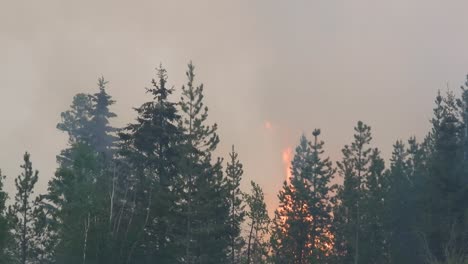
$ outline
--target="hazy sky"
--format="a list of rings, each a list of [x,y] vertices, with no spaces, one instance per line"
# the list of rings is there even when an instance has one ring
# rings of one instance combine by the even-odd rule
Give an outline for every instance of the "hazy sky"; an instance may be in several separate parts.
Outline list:
[[[186,64],[192,59],[196,67],[197,79],[205,84],[206,103],[210,109],[210,121],[218,123],[221,140],[218,154],[226,157],[231,145],[235,144],[245,168],[244,187],[252,178],[264,187],[270,205],[275,205],[277,192],[285,177],[282,152],[297,143],[301,132],[309,136],[314,128],[322,129],[327,154],[335,161],[341,157],[340,149],[352,139],[353,127],[359,119],[367,123],[373,128],[375,146],[379,147],[387,159],[390,155],[394,141],[414,135],[420,138],[427,132],[436,90],[450,87],[458,92],[468,70],[468,1],[397,0],[385,1],[332,0],[284,1],[118,1],[0,1],[0,167],[8,177],[6,190],[13,191],[13,178],[17,176],[24,151],[31,152],[34,167],[40,170],[39,192],[43,192],[56,167],[55,156],[66,144],[66,137],[55,128],[61,111],[67,110],[75,93],[82,92],[95,92],[97,79],[102,73],[110,82],[108,92],[118,101],[113,109],[120,117],[113,123],[118,127],[133,121],[135,114],[131,109],[149,99],[144,90],[150,83],[155,67],[162,63],[168,70],[170,83],[179,88],[185,81]]]

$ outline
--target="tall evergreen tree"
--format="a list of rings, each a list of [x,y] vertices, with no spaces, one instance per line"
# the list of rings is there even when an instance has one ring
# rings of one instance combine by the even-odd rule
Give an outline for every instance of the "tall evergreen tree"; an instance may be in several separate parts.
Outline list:
[[[223,260],[217,260],[215,256],[210,256],[210,248],[201,244],[206,243],[221,247],[215,251],[224,252],[226,245],[213,235],[213,231],[206,228],[207,221],[211,221],[217,217],[221,218],[220,227],[228,224],[223,222],[222,217],[227,217],[225,213],[210,217],[218,206],[224,206],[228,209],[223,192],[223,185],[220,159],[212,163],[212,153],[216,148],[219,141],[216,124],[207,125],[208,109],[204,104],[203,84],[195,85],[195,66],[189,62],[186,74],[188,80],[186,85],[182,86],[182,95],[179,103],[182,118],[178,124],[184,135],[181,149],[185,154],[181,161],[181,178],[177,185],[181,207],[183,232],[180,239],[185,250],[182,262],[187,263],[199,263],[201,258],[210,259],[214,262]],[[213,199],[209,203],[203,202],[210,198]]]
[[[314,142],[309,142],[306,137],[302,136],[291,166],[292,173],[291,186],[285,183],[279,195],[280,207],[276,210],[273,224],[272,245],[276,263],[284,263],[290,261],[290,263],[327,263],[332,243],[331,239],[332,207],[329,196],[332,190],[329,183],[333,176],[334,170],[328,158],[322,158],[324,142],[317,140],[321,130],[313,131]]]
[[[72,146],[79,143],[89,144],[90,140],[90,113],[92,110],[92,101],[89,95],[82,93],[80,93],[74,96],[70,109],[61,113],[61,121],[57,125],[57,129],[67,133],[68,135],[68,145]],[[72,163],[70,149],[66,147],[57,157],[58,162],[63,166],[66,166]]]
[[[418,237],[418,232],[417,225],[421,223],[418,218],[421,212],[416,204],[416,200],[419,183],[419,175],[421,163],[420,148],[415,139],[412,137],[409,141],[409,148],[407,149],[402,141],[398,141],[394,144],[388,176],[389,188],[385,199],[388,221],[386,222],[388,235],[388,257],[390,263],[422,263],[421,241]]]
[[[183,135],[178,125],[180,118],[176,107],[176,103],[169,101],[169,96],[173,90],[167,87],[167,71],[161,67],[157,69],[157,79],[152,81],[153,87],[146,90],[154,98],[136,109],[138,115],[136,123],[128,125],[120,135],[123,142],[121,154],[128,160],[133,171],[129,183],[134,185],[130,188],[134,195],[132,213],[127,220],[127,236],[125,240],[129,243],[125,255],[128,263],[176,263],[181,249],[175,241],[176,235],[174,214],[177,197],[174,192],[175,188],[174,184],[179,171],[177,162],[180,158],[179,146]]]
[[[7,212],[6,202],[8,198],[8,194],[4,191],[4,182],[5,178],[0,169],[0,264],[6,264],[12,262],[11,255],[11,246],[10,244],[11,240],[10,225]]]
[[[388,174],[384,171],[385,167],[384,160],[380,157],[380,153],[378,149],[372,149],[370,156],[370,162],[368,170],[369,172],[364,180],[364,189],[362,205],[362,235],[363,239],[362,242],[363,253],[361,258],[363,263],[388,263],[388,234],[385,225],[388,217],[386,209],[387,205],[386,199],[389,187],[388,180]]]
[[[68,166],[59,168],[56,173],[54,178],[49,182],[48,194],[42,197],[42,205],[50,205],[43,208],[51,210],[39,211],[40,216],[49,218],[52,223],[52,227],[56,227],[57,237],[57,244],[55,250],[55,257],[58,262],[79,263],[94,263],[98,256],[95,234],[100,231],[95,229],[101,218],[98,212],[102,209],[98,207],[96,196],[97,195],[95,183],[98,173],[98,161],[97,154],[93,151],[89,145],[79,143],[70,148],[71,158],[72,163]]]
[[[112,149],[117,138],[113,134],[117,130],[109,125],[109,120],[116,117],[116,114],[110,111],[109,107],[113,105],[115,102],[112,98],[106,91],[106,85],[109,83],[102,76],[98,80],[99,91],[91,96],[91,100],[93,103],[92,109],[90,111],[89,129],[90,137],[90,145],[99,153],[107,154],[108,158],[112,155]]]
[[[324,152],[323,147],[325,142],[317,140],[321,132],[321,130],[317,129],[313,131],[313,142],[309,142],[311,153],[310,161],[311,171],[310,178],[306,179],[310,182],[310,196],[308,204],[309,213],[313,222],[310,234],[312,256],[310,260],[313,263],[324,263],[328,262],[327,258],[333,245],[332,244],[331,232],[332,226],[332,206],[330,194],[335,190],[330,183],[334,175],[335,171],[329,158],[322,158]]]
[[[336,231],[335,240],[335,249],[341,263],[361,263],[360,256],[364,249],[360,247],[363,241],[362,226],[363,211],[362,211],[363,191],[365,180],[368,176],[369,172],[370,157],[372,150],[369,146],[371,139],[371,128],[360,121],[355,128],[354,140],[349,147],[347,144],[342,150],[343,157],[342,161],[337,163],[339,173],[344,179],[343,185],[338,188],[337,196],[339,203],[335,208],[335,227]]]
[[[57,125],[58,129],[68,134],[69,147],[79,143],[91,145],[95,151],[101,154],[104,153],[109,157],[116,138],[113,133],[117,130],[109,125],[109,119],[116,117],[114,113],[110,111],[109,107],[115,103],[111,96],[106,91],[106,86],[108,82],[104,80],[104,77],[99,77],[98,82],[99,92],[92,95],[88,94],[80,93],[74,96],[70,109],[61,113],[61,121]],[[59,157],[59,161],[66,161],[69,149],[65,149]]]
[[[230,242],[230,260],[232,264],[240,263],[240,253],[245,241],[241,236],[241,226],[244,220],[245,214],[242,197],[242,193],[240,189],[240,184],[243,173],[243,167],[238,158],[238,155],[235,151],[234,146],[232,146],[232,150],[230,154],[230,162],[227,163],[226,171],[227,185],[229,192],[229,199],[230,207],[229,220],[230,230],[229,234]]]
[[[34,199],[33,200],[34,187],[38,180],[38,170],[34,171],[30,159],[30,154],[26,152],[23,158],[24,162],[21,166],[23,172],[15,179],[16,193],[14,203],[9,209],[9,213],[12,217],[14,226],[13,229],[13,233],[15,244],[15,255],[18,263],[25,264],[35,259],[31,252],[34,246],[31,242],[35,239],[32,236],[32,228],[34,221],[33,214],[35,206]]]
[[[112,160],[112,151],[115,139],[113,135],[115,129],[109,126],[109,119],[117,116],[108,109],[114,102],[105,90],[106,81],[102,77],[98,79],[99,92],[93,95],[83,94],[77,94],[74,98],[70,109],[61,114],[62,120],[56,127],[69,135],[68,146],[58,157],[59,167],[54,177],[49,183],[49,193],[41,197],[40,206],[37,212],[40,225],[49,231],[54,236],[43,237],[41,241],[43,251],[51,252],[54,247],[54,257],[59,261],[66,261],[78,263],[92,263],[96,261],[103,264],[110,254],[109,237],[112,230],[112,205],[110,211],[108,207],[116,200],[114,196],[115,182],[115,165]],[[50,254],[45,254],[48,258]]]
[[[263,191],[259,185],[252,181],[251,182],[251,194],[245,194],[245,200],[249,209],[246,213],[246,217],[248,218],[248,227],[249,231],[247,239],[247,248],[245,254],[246,264],[260,264],[267,263],[268,259],[269,249],[268,241],[266,239],[268,235],[270,220],[264,199],[264,195]]]
[[[465,219],[466,207],[465,199],[466,197],[466,182],[467,176],[463,174],[464,146],[463,140],[464,130],[463,118],[460,114],[460,110],[453,93],[449,91],[444,98],[439,94],[436,99],[436,106],[434,110],[434,116],[431,123],[433,127],[431,132],[432,150],[429,160],[428,178],[425,190],[429,195],[425,197],[425,203],[429,205],[426,216],[430,221],[426,235],[430,252],[435,258],[440,260],[446,257],[445,247],[449,245],[456,251],[467,247],[467,232]]]
[[[310,151],[309,142],[303,134],[298,145],[291,166],[292,179],[290,179],[291,185],[284,182],[283,187],[278,196],[280,202],[279,207],[275,212],[275,217],[273,223],[272,247],[275,257],[275,263],[284,263],[288,262],[296,264],[306,263],[306,260],[310,255],[309,247],[310,243],[308,233],[312,225],[312,219],[309,218],[308,209],[308,196],[306,192],[310,187],[306,179],[310,177],[311,169],[307,163],[310,155]]]

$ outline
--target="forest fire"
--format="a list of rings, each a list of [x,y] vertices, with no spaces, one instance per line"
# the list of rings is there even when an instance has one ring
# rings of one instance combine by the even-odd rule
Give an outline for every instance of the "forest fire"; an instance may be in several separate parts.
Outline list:
[[[292,151],[291,147],[287,147],[287,148],[283,150],[282,155],[282,159],[285,169],[285,171],[286,181],[289,186],[291,178],[292,177],[291,170],[291,165],[292,155]]]

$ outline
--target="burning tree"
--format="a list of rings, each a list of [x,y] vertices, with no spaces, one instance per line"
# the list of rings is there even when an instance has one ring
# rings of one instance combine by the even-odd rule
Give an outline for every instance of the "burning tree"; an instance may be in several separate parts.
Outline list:
[[[334,173],[331,161],[327,158],[322,158],[324,141],[319,141],[320,130],[316,129],[313,133],[313,142],[302,136],[291,164],[291,176],[290,183],[284,182],[283,189],[279,192],[280,207],[276,210],[273,225],[273,231],[271,239],[275,263],[293,263],[297,264],[308,263],[326,263],[333,243],[330,231],[332,222],[332,205],[330,201],[330,195],[333,191],[330,182]]]

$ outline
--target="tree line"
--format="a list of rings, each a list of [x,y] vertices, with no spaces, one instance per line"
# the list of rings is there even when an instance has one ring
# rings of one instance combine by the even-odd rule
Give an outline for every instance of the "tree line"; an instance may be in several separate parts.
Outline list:
[[[7,194],[3,185],[5,177],[0,171],[0,263],[40,264],[63,263],[74,264],[207,263],[255,264],[260,263],[295,264],[318,263],[354,264],[389,263],[466,263],[468,259],[468,166],[468,81],[461,89],[460,97],[451,91],[437,94],[429,133],[420,142],[414,137],[395,141],[391,158],[387,167],[378,148],[373,146],[371,127],[360,121],[355,125],[353,141],[343,147],[341,160],[335,163],[326,156],[320,129],[315,129],[310,136],[301,136],[290,165],[291,179],[284,183],[278,195],[279,206],[270,220],[261,186],[252,181],[249,192],[241,191],[240,184],[244,173],[242,164],[234,146],[225,160],[213,154],[220,141],[217,124],[208,122],[208,108],[204,102],[204,86],[195,81],[195,67],[190,62],[186,72],[187,82],[179,89],[181,96],[177,101],[173,99],[174,88],[168,84],[168,74],[162,66],[158,67],[150,88],[146,88],[148,101],[135,108],[137,119],[123,128],[112,127],[109,121],[117,116],[110,109],[115,102],[107,91],[108,82],[102,77],[98,79],[97,92],[93,94],[78,93],[74,98],[69,109],[63,112],[57,128],[68,135],[68,144],[57,156],[57,168],[45,194],[34,194],[35,186],[40,176],[33,168],[30,153],[24,153],[21,173],[15,180],[16,192]]]

